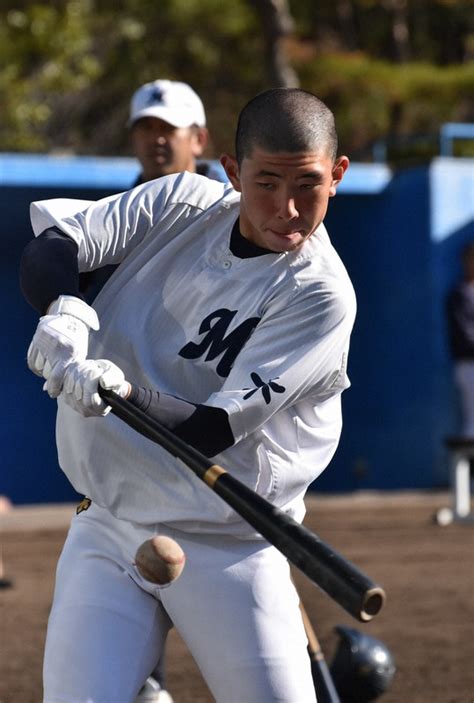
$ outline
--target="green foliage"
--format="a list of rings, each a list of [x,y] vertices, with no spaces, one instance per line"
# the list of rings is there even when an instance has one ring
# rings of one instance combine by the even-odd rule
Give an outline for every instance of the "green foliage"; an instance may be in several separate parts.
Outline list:
[[[358,152],[367,155],[372,143],[387,136],[391,138],[419,134],[436,136],[442,123],[467,121],[472,117],[469,96],[474,95],[474,63],[456,66],[440,67],[422,63],[396,64],[371,60],[362,54],[340,55],[328,55],[318,57],[298,67],[303,87],[314,92],[330,106],[335,113],[342,147],[350,153]]]
[[[143,83],[162,76],[191,83],[205,103],[213,142],[209,155],[233,149],[233,130],[239,109],[252,95],[268,87],[265,62],[265,31],[254,3],[248,0],[120,0],[3,0],[0,22],[0,98],[3,110],[0,126],[0,151],[71,151],[84,154],[129,154],[126,124],[131,94]],[[315,92],[334,109],[344,150],[367,155],[372,142],[388,135],[435,134],[443,122],[473,120],[467,96],[473,94],[473,65],[465,60],[473,43],[467,24],[468,4],[462,0],[407,1],[412,56],[418,60],[401,65],[391,61],[392,16],[386,8],[394,3],[371,0],[317,0],[290,0],[289,5],[295,19],[296,33],[287,50],[303,86]],[[450,53],[444,48],[443,29],[449,39]],[[351,11],[343,22],[341,8]]]
[[[0,150],[36,151],[71,150],[83,153],[121,153],[127,150],[126,120],[131,93],[144,82],[161,76],[189,82],[218,116],[211,128],[217,143],[227,144],[236,112],[242,101],[264,86],[263,67],[255,60],[261,53],[262,41],[256,16],[245,0],[224,4],[219,0],[130,0],[114,2],[87,0],[67,0],[66,2],[26,4],[21,10],[17,3],[5,12],[5,21],[0,25],[0,69],[0,95],[4,109],[0,135]]]
[[[91,6],[87,1],[72,0],[60,11],[53,6],[39,3],[28,5],[23,9],[12,9],[6,13],[5,22],[0,25],[0,91],[2,98],[3,111],[0,129],[0,146],[12,150],[26,150],[43,149],[45,145],[43,134],[54,115],[58,97],[72,92],[84,90],[100,77],[100,64],[93,52],[90,32]]]
[[[394,30],[394,22],[401,17],[406,24],[407,35],[406,40],[410,60],[427,62],[441,65],[464,62],[472,54],[474,37],[472,18],[472,0],[316,0],[290,0],[290,5],[297,24],[298,35],[303,38],[317,41],[319,49],[323,51],[362,51],[371,58],[395,61],[397,54],[395,38],[399,31]]]

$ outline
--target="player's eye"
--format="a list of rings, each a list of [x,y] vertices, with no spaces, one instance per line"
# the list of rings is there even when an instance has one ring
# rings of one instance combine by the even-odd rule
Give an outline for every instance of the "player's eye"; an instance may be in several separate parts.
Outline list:
[[[311,182],[306,182],[299,185],[301,186],[299,186],[301,190],[312,190],[321,185],[319,182],[313,181],[309,181]]]
[[[275,186],[275,184],[274,183],[266,182],[257,182],[257,185],[261,188],[265,190],[273,190]]]

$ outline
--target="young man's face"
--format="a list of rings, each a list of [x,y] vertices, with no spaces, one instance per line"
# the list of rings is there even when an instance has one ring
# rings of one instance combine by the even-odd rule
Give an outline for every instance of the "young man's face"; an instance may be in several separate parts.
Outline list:
[[[273,153],[255,147],[250,157],[244,158],[239,168],[235,159],[227,155],[223,156],[221,161],[235,189],[241,193],[240,216],[240,228],[243,236],[260,247],[279,253],[294,250],[301,246],[322,222],[327,210],[329,198],[335,195],[337,186],[349,165],[348,157],[341,156],[334,162],[325,152]]]
[[[144,180],[150,180],[164,175],[168,175],[185,171],[195,172],[196,168],[195,159],[201,155],[207,142],[207,129],[194,127],[177,128],[166,122],[155,117],[143,117],[133,124],[131,133],[134,152],[141,164]]]

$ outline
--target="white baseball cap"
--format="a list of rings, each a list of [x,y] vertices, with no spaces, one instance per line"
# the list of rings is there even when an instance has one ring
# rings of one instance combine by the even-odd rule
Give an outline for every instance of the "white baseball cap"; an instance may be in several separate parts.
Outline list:
[[[140,118],[151,116],[158,118],[176,127],[189,127],[194,124],[203,127],[207,124],[202,101],[192,88],[186,83],[167,80],[157,80],[145,84],[138,89],[132,97],[130,108],[129,127]]]

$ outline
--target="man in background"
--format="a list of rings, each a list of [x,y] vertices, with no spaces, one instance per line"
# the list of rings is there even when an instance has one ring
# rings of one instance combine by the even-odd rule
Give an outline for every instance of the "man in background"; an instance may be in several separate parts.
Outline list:
[[[185,83],[166,80],[156,80],[141,86],[132,96],[128,125],[131,131],[131,140],[134,153],[141,165],[141,172],[134,185],[138,185],[162,176],[187,171],[225,182],[227,177],[220,163],[200,159],[205,151],[209,141],[209,134],[206,124],[206,118],[202,101],[192,88]]]
[[[454,371],[455,381],[460,400],[462,419],[461,433],[464,438],[473,439],[474,435],[474,241],[470,241],[464,247],[461,253],[462,277],[450,292],[447,302],[447,314],[449,341],[451,354],[454,364]]]
[[[128,124],[133,151],[140,164],[140,173],[130,187],[134,187],[163,176],[186,171],[199,174],[221,182],[227,182],[227,176],[219,161],[200,159],[209,143],[209,132],[206,126],[206,117],[203,103],[195,91],[186,83],[164,79],[159,79],[140,86],[132,96]],[[116,269],[116,265],[108,265],[94,271],[81,274],[80,281],[81,292],[89,304],[93,301],[105,283]]]

